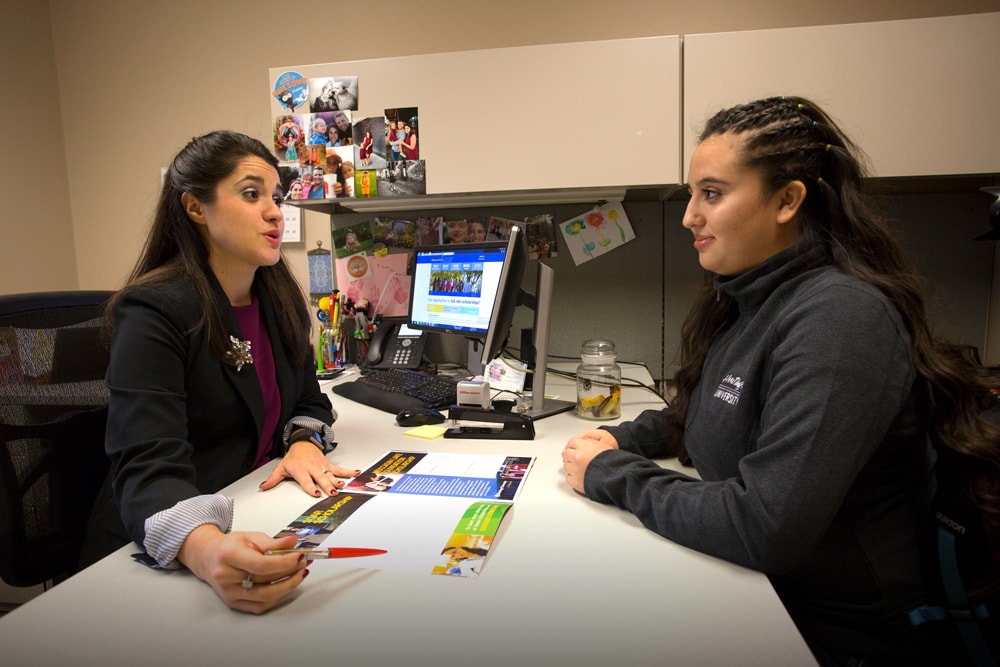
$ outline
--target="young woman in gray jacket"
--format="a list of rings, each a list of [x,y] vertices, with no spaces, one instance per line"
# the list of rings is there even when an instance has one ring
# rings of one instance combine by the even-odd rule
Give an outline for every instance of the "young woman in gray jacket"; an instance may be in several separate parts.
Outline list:
[[[976,372],[959,348],[931,336],[916,278],[901,249],[863,194],[860,152],[826,114],[808,99],[778,96],[723,110],[710,119],[689,165],[690,200],[683,221],[709,279],[684,325],[676,398],[666,410],[644,412],[634,422],[582,432],[570,440],[562,453],[567,483],[588,498],[628,509],[652,530],[682,545],[766,573],[822,665],[919,665],[929,658],[905,616],[924,596],[918,540],[923,515],[935,492],[933,437],[995,470],[1000,460],[998,432],[978,418]],[[663,469],[650,459],[680,454],[690,458],[698,477]],[[976,502],[998,515],[996,493],[980,485]]]

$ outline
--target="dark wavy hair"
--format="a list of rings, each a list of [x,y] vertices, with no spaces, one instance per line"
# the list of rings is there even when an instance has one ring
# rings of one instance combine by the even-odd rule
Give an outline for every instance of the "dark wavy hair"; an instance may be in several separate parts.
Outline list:
[[[988,381],[964,348],[935,336],[929,326],[919,278],[881,214],[876,211],[862,185],[867,174],[863,154],[818,105],[802,97],[772,97],[722,110],[709,119],[699,140],[728,133],[740,139],[741,163],[760,172],[765,193],[772,193],[794,180],[804,183],[807,193],[799,212],[800,246],[824,248],[834,266],[877,287],[895,305],[911,334],[913,359],[917,371],[930,387],[929,421],[933,440],[947,448],[950,459],[959,461],[967,500],[981,510],[986,534],[995,554],[1000,552],[1000,429],[982,417]],[[694,389],[699,382],[706,355],[717,334],[737,317],[733,300],[715,290],[709,274],[683,325],[679,369],[675,377],[677,394],[668,413],[674,443],[682,443],[685,415]],[[994,572],[992,582],[982,583],[995,594],[1000,587],[1000,576]]]
[[[122,295],[135,287],[165,282],[183,276],[187,277],[194,283],[203,304],[203,315],[194,330],[207,326],[207,340],[214,354],[226,363],[236,363],[228,353],[228,340],[213,290],[206,242],[185,211],[181,197],[186,191],[204,204],[216,200],[218,184],[232,173],[243,158],[258,157],[277,169],[278,161],[260,141],[240,133],[229,131],[216,131],[192,139],[174,158],[165,176],[150,232],[141,255],[123,287],[110,301],[106,311],[109,321]],[[292,359],[303,361],[309,353],[310,320],[303,293],[282,256],[275,265],[257,268],[255,280],[266,286],[277,320],[282,344]]]

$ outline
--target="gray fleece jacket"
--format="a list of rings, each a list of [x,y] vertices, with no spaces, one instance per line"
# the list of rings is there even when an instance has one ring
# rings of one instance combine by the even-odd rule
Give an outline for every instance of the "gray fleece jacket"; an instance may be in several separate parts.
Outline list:
[[[630,510],[650,529],[679,544],[766,573],[805,637],[837,651],[889,655],[910,643],[901,615],[921,598],[917,536],[918,514],[933,493],[933,452],[922,423],[909,334],[895,308],[879,290],[830,266],[819,249],[803,252],[794,248],[737,277],[717,280],[716,288],[735,298],[739,316],[713,343],[686,418],[684,444],[701,479],[662,469],[648,458],[665,456],[666,428],[663,411],[644,411],[635,421],[608,428],[622,448],[601,453],[587,468],[584,483],[587,497]]]

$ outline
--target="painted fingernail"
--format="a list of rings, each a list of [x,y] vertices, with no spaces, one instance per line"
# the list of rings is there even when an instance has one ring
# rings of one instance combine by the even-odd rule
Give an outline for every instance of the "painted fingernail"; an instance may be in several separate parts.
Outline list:
[[[308,576],[310,572],[308,569],[305,569],[301,572],[303,572],[302,577],[303,580]]]

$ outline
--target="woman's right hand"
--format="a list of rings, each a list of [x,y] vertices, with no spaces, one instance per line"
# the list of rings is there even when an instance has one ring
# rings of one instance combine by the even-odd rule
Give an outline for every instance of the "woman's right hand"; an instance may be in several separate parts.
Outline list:
[[[607,431],[602,429],[588,429],[577,434],[570,439],[564,449],[562,455],[566,481],[572,488],[581,494],[585,494],[584,485],[585,472],[593,458],[604,451],[619,448],[617,439]]]
[[[188,535],[178,555],[178,560],[187,567],[199,578],[209,584],[220,598],[232,609],[257,614],[265,612],[278,604],[300,585],[308,574],[308,562],[299,554],[276,556],[265,555],[264,550],[294,548],[299,539],[293,535],[277,539],[258,532],[238,532],[224,533],[214,524],[205,524],[197,528]],[[244,580],[249,573],[254,584],[251,588],[244,587]]]

